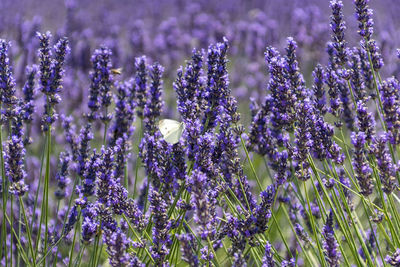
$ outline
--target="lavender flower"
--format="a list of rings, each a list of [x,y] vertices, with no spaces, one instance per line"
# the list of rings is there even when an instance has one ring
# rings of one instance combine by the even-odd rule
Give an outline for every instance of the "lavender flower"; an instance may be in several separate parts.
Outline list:
[[[334,132],[333,127],[324,121],[323,117],[319,116],[318,114],[314,114],[311,120],[313,123],[313,127],[311,127],[311,135],[313,140],[312,145],[313,143],[312,150],[314,154],[318,159],[323,160],[328,158],[333,160],[335,163],[342,164],[344,160],[344,155],[340,152],[340,148],[332,139]]]
[[[382,68],[384,64],[383,59],[376,41],[375,40],[371,40],[367,43],[368,49],[369,53],[370,52],[372,64],[374,70],[377,71]]]
[[[194,219],[196,223],[201,227],[199,233],[202,239],[206,240],[208,236],[209,237],[213,235],[213,227],[212,227],[215,222],[215,218],[212,218],[210,212],[211,208],[209,198],[207,194],[207,178],[204,173],[198,170],[194,170],[191,177],[190,182],[190,190],[194,204],[195,208],[195,214]]]
[[[374,23],[372,17],[372,13],[373,13],[372,9],[368,9],[368,4],[369,0],[354,0],[356,14],[356,18],[359,24],[359,26],[358,24],[359,29],[358,33],[365,39],[369,41],[373,33],[373,29]]]
[[[132,198],[129,198],[124,201],[124,212],[127,217],[130,221],[133,226],[134,227],[140,231],[148,224],[144,214],[141,212],[138,206]]]
[[[187,179],[186,170],[187,168],[185,160],[185,154],[184,147],[178,144],[177,144],[172,147],[172,154],[173,156],[172,161],[174,177],[176,177],[176,180],[182,180],[182,181]]]
[[[23,116],[23,120],[27,123],[31,123],[33,119],[33,114],[35,110],[35,107],[33,102],[34,100],[35,89],[34,91],[35,83],[35,78],[37,71],[37,67],[38,66],[34,65],[26,68],[27,81],[26,82],[22,90],[23,90],[24,98],[24,105],[23,109],[24,111]]]
[[[63,234],[66,235],[71,231],[78,219],[78,205],[76,204],[74,204],[71,209],[66,222],[65,226],[63,230]]]
[[[313,86],[314,98],[314,108],[320,112],[322,116],[325,115],[326,111],[326,99],[324,87],[324,70],[323,68],[319,63],[314,70],[313,72],[314,82]]]
[[[67,153],[63,153],[63,151],[60,155],[59,170],[56,175],[57,185],[57,189],[54,193],[57,199],[61,199],[65,198],[66,194],[65,189],[68,184],[69,184],[70,180],[68,177],[68,166],[71,159],[70,155]]]
[[[161,182],[158,175],[156,174],[160,172],[157,162],[157,151],[162,151],[159,148],[159,144],[158,140],[160,136],[159,134],[151,135],[145,132],[142,140],[139,146],[140,150],[139,151],[139,156],[141,157],[142,161],[146,167],[145,169],[146,175],[150,178],[152,183],[154,187],[158,188]]]
[[[328,87],[328,93],[330,97],[330,113],[332,113],[335,117],[339,117],[342,111],[341,106],[341,101],[339,97],[338,81],[339,79],[334,69],[330,68],[328,68],[325,73],[325,81]]]
[[[207,247],[209,246],[204,246],[200,251],[201,255],[201,259],[209,263],[208,264],[208,265],[212,265],[211,264],[212,259],[213,261],[214,255],[210,250],[211,249]]]
[[[147,100],[148,89],[147,82],[147,77],[148,73],[146,63],[146,58],[147,57],[144,56],[137,58],[135,60],[136,75],[135,79],[136,85],[134,99],[136,99],[138,110],[137,108],[137,113],[138,117],[142,118],[143,116],[143,111],[144,111]]]
[[[78,162],[78,166],[77,173],[81,176],[83,176],[86,169],[86,164],[89,159],[90,144],[90,140],[94,138],[93,134],[91,131],[92,126],[89,122],[85,127],[81,129],[80,134],[78,139],[79,147],[77,160]]]
[[[8,54],[8,50],[11,45],[1,38],[0,43],[0,94],[1,96],[0,101],[5,105],[5,109],[1,111],[5,116],[6,121],[12,117],[13,109],[16,103],[17,103],[17,99],[15,95],[15,81],[13,77],[9,59]]]
[[[128,88],[130,87],[130,83],[124,83],[118,84],[117,89],[117,95],[115,103],[116,103],[115,116],[115,122],[112,129],[112,138],[110,141],[110,145],[113,146],[116,144],[117,140],[121,138],[124,139],[129,139],[135,129],[131,126],[135,118],[134,113],[135,105],[134,107],[128,98],[129,94]]]
[[[97,217],[98,213],[97,209],[96,204],[93,204],[89,203],[82,211],[83,220],[82,225],[82,242],[85,244],[89,244],[92,240],[93,237],[96,233],[99,225],[97,221]]]
[[[96,195],[99,202],[107,206],[110,205],[112,193],[111,190],[115,186],[115,182],[113,174],[114,160],[114,151],[111,147],[106,149],[102,148],[102,156],[101,161],[99,165],[99,175],[96,180]]]
[[[294,227],[297,235],[306,245],[310,245],[311,241],[311,240],[308,234],[304,228],[298,223],[295,223]]]
[[[89,91],[89,96],[88,105],[90,112],[87,117],[91,121],[96,119],[100,117],[99,111],[102,107],[105,113],[100,116],[102,120],[107,123],[111,118],[109,114],[107,114],[107,109],[111,103],[111,88],[112,84],[111,67],[111,60],[110,58],[112,54],[111,50],[104,46],[103,45],[100,49],[96,49],[94,53],[91,58],[93,70],[90,74],[91,80]]]
[[[232,266],[235,267],[244,266],[242,267],[247,267],[246,259],[243,255],[242,251],[238,252],[233,253],[233,261]]]
[[[24,163],[25,151],[22,139],[18,136],[12,135],[10,139],[7,142],[4,153],[5,168],[5,172],[6,176],[10,182],[9,192],[17,196],[23,196],[28,189],[28,185],[25,184],[25,180],[27,175],[24,169]]]
[[[201,52],[194,50],[191,61],[187,62],[184,74],[181,67],[178,71],[178,77],[174,83],[174,88],[177,94],[178,98],[177,102],[178,106],[178,110],[186,127],[187,136],[186,137],[188,159],[192,161],[198,148],[197,143],[202,132],[201,125],[202,124],[201,119],[203,112],[206,108],[206,101],[202,98],[204,93],[205,88],[203,80],[201,76],[202,74],[202,68],[203,60]]]
[[[309,93],[305,86],[305,82],[298,65],[299,65],[296,55],[297,43],[290,36],[287,40],[286,55],[285,59],[287,63],[286,68],[287,73],[291,88],[294,92],[297,101],[302,101]]]
[[[267,88],[271,91],[272,103],[272,115],[271,120],[272,126],[276,129],[290,129],[294,120],[294,113],[292,108],[297,99],[295,93],[290,86],[290,82],[286,78],[286,73],[287,63],[285,59],[281,57],[279,53],[273,47],[268,47],[265,56],[266,61],[269,66],[269,70],[271,77]]]
[[[375,155],[378,164],[379,176],[383,186],[383,191],[388,194],[391,194],[394,190],[396,186],[396,169],[392,161],[392,159],[386,147],[387,140],[385,136],[375,138],[374,142],[371,147],[371,152]]]
[[[178,110],[182,117],[183,121],[187,124],[191,121],[200,116],[202,111],[205,107],[203,101],[201,97],[203,93],[204,87],[202,76],[203,72],[202,70],[203,64],[203,56],[201,51],[193,50],[192,55],[192,60],[187,62],[184,74],[182,67],[178,70],[178,77],[174,83],[174,88],[177,94],[178,100],[177,99],[178,106]]]
[[[254,214],[254,219],[253,219],[255,226],[255,233],[262,233],[266,231],[268,227],[268,222],[271,216],[271,209],[275,198],[276,192],[276,188],[274,184],[273,184],[269,186],[268,186],[266,190],[261,192],[260,194],[261,198],[261,202],[256,208]]]
[[[215,166],[219,166],[218,171],[223,175],[225,180],[228,184],[228,186],[233,187],[235,192],[237,192],[238,198],[245,203],[249,203],[249,207],[245,206],[248,208],[253,209],[255,205],[254,197],[251,193],[248,180],[243,171],[239,158],[238,148],[240,131],[237,127],[233,128],[230,124],[233,119],[232,118],[236,115],[228,114],[221,114],[220,117],[221,120],[220,125],[220,131],[217,137],[217,143],[213,152],[213,163]],[[214,181],[211,181],[210,186],[213,186]]]
[[[297,122],[297,126],[295,132],[295,143],[296,145],[293,150],[293,157],[297,162],[295,176],[300,179],[304,181],[308,180],[310,177],[310,168],[307,157],[309,152],[312,145],[311,131],[312,123],[312,115],[314,111],[310,102],[307,98],[303,102],[297,103],[296,108],[298,117]]]
[[[229,84],[226,66],[227,62],[226,56],[229,46],[228,41],[225,37],[223,43],[218,43],[214,46],[209,46],[208,50],[207,63],[208,67],[207,78],[207,86],[203,96],[207,104],[206,105],[205,116],[202,121],[204,129],[201,131],[205,132],[210,131],[215,128],[220,110],[220,105],[224,106],[225,96],[229,95],[228,83]]]
[[[400,105],[398,104],[399,98],[398,96],[399,92],[399,85],[398,81],[394,78],[390,78],[382,83],[379,89],[381,94],[382,99],[383,111],[384,118],[387,128],[388,139],[390,143],[394,145],[400,143],[400,125],[398,122],[400,118]]]
[[[334,0],[330,1],[332,12],[330,26],[333,33],[332,37],[332,41],[333,47],[335,51],[335,57],[339,65],[343,66],[347,60],[346,47],[346,42],[344,37],[344,33],[346,29],[345,23],[343,17],[343,5],[342,1]]]
[[[276,152],[272,157],[272,161],[270,165],[274,171],[275,170],[276,172],[274,176],[274,181],[277,185],[281,185],[285,183],[291,175],[291,171],[288,170],[288,162],[289,156],[288,152],[285,150],[280,152]]]
[[[151,66],[149,71],[152,81],[148,91],[148,94],[146,98],[146,103],[143,112],[144,121],[146,130],[153,134],[157,130],[156,119],[160,116],[163,105],[163,102],[161,98],[162,82],[162,76],[164,69],[160,64],[156,63]]]
[[[370,90],[370,96],[374,98],[376,97],[376,93],[374,89],[374,83],[372,71],[369,60],[367,51],[364,47],[360,46],[357,50],[359,55],[361,65],[362,73],[364,77],[364,80],[366,88]]]
[[[334,235],[333,222],[333,214],[331,210],[330,212],[325,225],[323,228],[323,235],[325,240],[323,244],[324,249],[325,251],[326,259],[330,267],[331,266],[339,266],[339,262],[341,254],[338,250],[339,245]]]
[[[357,133],[353,133],[351,137],[354,148],[353,165],[355,170],[356,176],[360,186],[361,192],[359,192],[365,196],[371,195],[373,188],[372,179],[371,174],[372,176],[372,171],[367,160],[366,156],[366,152],[364,147],[366,142],[366,134],[363,132],[359,132]]]
[[[281,264],[282,267],[294,267],[296,266],[296,262],[294,258],[292,258],[288,260],[283,260]]]
[[[400,250],[398,247],[395,252],[391,255],[387,255],[385,258],[385,262],[386,262],[392,266],[400,266]]]
[[[153,230],[153,242],[154,244],[151,248],[151,253],[156,265],[160,266],[164,263],[169,252],[169,248],[172,244],[169,233],[170,227],[171,229],[171,224],[168,219],[167,210],[167,205],[160,195],[156,190],[152,189],[150,197],[150,208],[152,212],[153,216],[153,221],[154,225]]]
[[[360,131],[365,133],[365,139],[369,142],[370,142],[375,134],[375,122],[370,112],[367,112],[367,109],[363,101],[358,101],[357,104],[357,125]]]
[[[372,252],[376,247],[375,233],[374,231],[369,229],[366,234],[367,238],[365,240],[365,244],[367,248],[368,252],[371,256],[373,259]],[[366,260],[366,256],[364,250],[362,246],[361,245],[358,251],[358,252],[363,259]]]
[[[109,261],[111,266],[115,267],[126,266],[130,259],[127,250],[131,241],[122,231],[119,227],[115,230],[107,229],[104,230],[103,240],[107,246],[106,250],[109,255]]]
[[[197,141],[195,154],[194,159],[194,168],[197,169],[201,170],[207,177],[211,178],[216,176],[216,168],[215,164],[213,164],[211,155],[214,153],[215,145],[215,141],[213,137],[213,134],[209,133],[204,133],[206,134],[201,135]]]
[[[182,234],[177,236],[178,239],[181,243],[182,260],[183,260],[187,263],[192,267],[195,267],[199,265],[199,260],[197,256],[194,252],[196,251],[196,241],[193,235],[189,233],[187,234]]]
[[[70,49],[68,45],[68,39],[65,37],[59,40],[55,45],[53,49],[54,49],[54,58],[52,61],[52,70],[51,79],[52,77],[51,90],[47,93],[50,93],[48,95],[51,99],[52,100],[58,100],[59,96],[56,96],[56,93],[60,92],[62,88],[61,84],[64,72],[64,65],[66,58],[66,57],[70,51]]]
[[[95,181],[98,176],[99,165],[100,165],[99,159],[99,155],[95,153],[97,152],[96,151],[94,148],[93,154],[90,159],[85,162],[85,166],[84,168],[85,170],[82,177],[83,178],[81,191],[85,196],[89,196],[94,195],[95,191]]]
[[[64,133],[66,141],[69,145],[72,151],[72,157],[73,161],[77,161],[79,156],[79,149],[78,138],[75,133],[75,125],[72,124],[72,116],[66,117],[63,115],[61,116],[62,122],[62,126],[64,130]]]
[[[68,41],[65,37],[59,40],[54,47],[54,58],[52,58],[52,52],[49,46],[51,36],[50,32],[46,32],[45,34],[37,33],[40,43],[39,55],[40,63],[40,80],[41,90],[46,97],[45,113],[42,119],[42,126],[44,131],[47,131],[49,127],[57,118],[57,114],[55,110],[55,104],[57,104],[62,100],[58,94],[62,88],[62,79],[64,72],[65,57],[69,52]]]
[[[250,128],[248,145],[250,150],[253,150],[262,155],[268,155],[271,159],[276,154],[278,145],[276,140],[272,137],[272,131],[269,127],[270,120],[268,114],[271,110],[273,103],[273,97],[267,96],[262,106],[258,110],[254,117],[253,115],[252,122]]]
[[[273,258],[273,253],[271,244],[267,241],[265,247],[265,255],[264,255],[262,263],[262,267],[273,267],[275,266],[275,262]]]
[[[129,212],[126,208],[127,208],[128,192],[121,184],[119,180],[115,180],[115,184],[114,186],[109,188],[110,192],[110,203],[114,213],[120,215]]]
[[[342,80],[341,79],[338,83],[338,87],[340,94],[340,98],[342,105],[342,120],[344,120],[348,129],[350,130],[354,129],[354,122],[353,105],[352,98],[351,100],[350,95],[349,88],[346,82]],[[341,127],[341,122],[336,122],[335,125],[339,127],[340,125]]]
[[[115,160],[116,164],[114,172],[114,178],[119,182],[124,176],[125,167],[127,163],[127,161],[130,155],[129,152],[129,142],[128,138],[125,134],[123,137],[117,139],[115,145]]]
[[[350,83],[351,83],[355,98],[356,101],[367,101],[367,94],[364,82],[362,75],[361,62],[361,60],[359,56],[356,52],[357,51],[353,51],[351,54],[351,61],[350,63],[352,72],[351,73]]]
[[[40,72],[40,84],[42,88],[40,89],[44,92],[49,92],[50,90],[51,79],[52,65],[52,52],[50,46],[50,40],[52,36],[51,36],[50,32],[46,32],[45,34],[37,33],[40,43],[39,41],[40,46],[39,50],[38,55],[40,62],[39,70]]]
[[[98,203],[101,203],[103,207],[112,208],[113,213],[120,215],[125,214],[132,226],[139,230],[143,229],[146,223],[144,216],[135,203],[132,198],[128,198],[128,192],[115,177],[115,170],[117,163],[115,160],[115,154],[118,153],[118,148],[109,147],[105,150],[103,147],[101,158],[99,159],[98,172],[96,182],[96,195]]]

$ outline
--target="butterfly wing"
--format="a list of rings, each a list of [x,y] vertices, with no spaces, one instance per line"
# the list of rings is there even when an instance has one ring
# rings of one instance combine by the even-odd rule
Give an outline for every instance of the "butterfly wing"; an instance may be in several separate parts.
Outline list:
[[[159,129],[165,141],[171,144],[175,144],[178,143],[184,129],[184,124],[177,121],[168,119],[164,119],[159,122]]]
[[[173,131],[168,135],[164,137],[165,141],[166,141],[171,144],[175,144],[178,143],[182,135],[185,128],[184,123],[180,123],[179,128]]]

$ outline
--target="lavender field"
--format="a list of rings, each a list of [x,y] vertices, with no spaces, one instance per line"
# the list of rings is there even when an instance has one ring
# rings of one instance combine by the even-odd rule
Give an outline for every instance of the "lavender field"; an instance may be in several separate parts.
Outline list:
[[[0,266],[90,267],[99,266],[255,266],[259,267],[292,266],[400,266],[400,2],[396,0],[295,0],[282,2],[277,0],[223,0],[219,1],[149,0],[90,1],[86,0],[0,0]]]

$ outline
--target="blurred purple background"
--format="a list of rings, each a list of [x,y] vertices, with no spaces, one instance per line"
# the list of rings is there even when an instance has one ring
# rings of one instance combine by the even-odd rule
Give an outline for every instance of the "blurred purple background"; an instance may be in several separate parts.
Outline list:
[[[252,0],[193,1],[171,0],[161,1],[147,0],[128,1],[48,0],[41,1],[25,0],[14,1],[0,0],[0,27],[1,37],[12,40],[13,46],[14,71],[18,82],[23,81],[24,65],[35,63],[35,53],[37,46],[35,32],[50,30],[56,37],[67,36],[70,40],[72,51],[69,61],[65,82],[65,87],[70,89],[64,92],[66,108],[78,107],[86,95],[90,66],[90,54],[103,43],[113,50],[113,67],[123,67],[123,78],[132,76],[135,57],[145,55],[152,61],[159,61],[166,69],[165,77],[166,101],[174,102],[174,95],[170,94],[172,82],[176,76],[176,69],[190,57],[192,48],[206,48],[211,43],[220,41],[224,35],[229,39],[231,47],[229,53],[230,81],[235,95],[241,100],[245,100],[263,95],[267,73],[263,55],[266,46],[273,45],[282,51],[287,36],[293,36],[299,45],[298,57],[302,71],[309,82],[312,70],[318,62],[326,63],[327,57],[325,51],[326,43],[330,37],[329,23],[330,9],[328,0],[320,1],[316,0],[268,1]],[[376,0],[369,3],[374,10],[375,32],[374,37],[380,45],[385,62],[384,73],[388,75],[397,75],[399,68],[395,50],[399,47],[399,26],[400,0]],[[346,37],[350,47],[359,43],[353,1],[344,1],[347,28]]]

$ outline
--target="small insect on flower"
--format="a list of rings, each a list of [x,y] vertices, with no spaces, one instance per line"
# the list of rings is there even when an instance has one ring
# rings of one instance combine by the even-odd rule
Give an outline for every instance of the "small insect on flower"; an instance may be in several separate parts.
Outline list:
[[[180,139],[185,128],[185,124],[184,123],[169,119],[164,119],[159,121],[159,129],[160,131],[163,136],[163,138],[167,143],[174,144],[178,143]]]
[[[112,70],[111,68],[111,73],[114,75],[122,75],[122,72],[123,68],[113,68]]]

